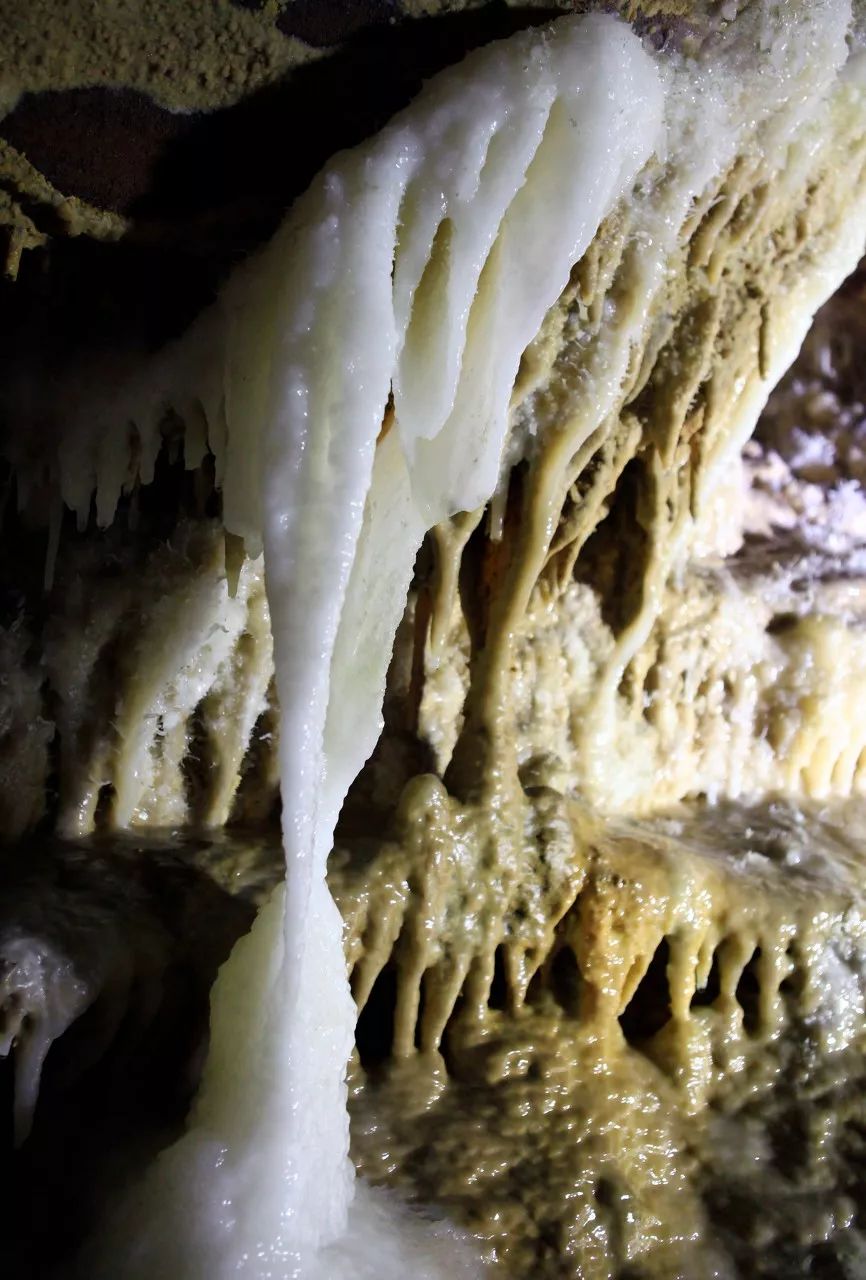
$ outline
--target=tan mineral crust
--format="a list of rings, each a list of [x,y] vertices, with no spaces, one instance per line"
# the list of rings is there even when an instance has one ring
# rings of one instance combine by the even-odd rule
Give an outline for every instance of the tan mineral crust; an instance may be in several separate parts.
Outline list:
[[[5,276],[15,278],[24,251],[44,245],[54,236],[84,235],[112,241],[131,230],[129,219],[112,202],[106,206],[81,198],[79,191],[58,189],[34,165],[27,152],[3,139],[2,119],[35,95],[97,89],[119,90],[133,114],[113,153],[104,154],[96,129],[86,140],[85,167],[100,166],[110,174],[137,163],[129,154],[137,150],[135,95],[145,95],[163,112],[179,114],[223,111],[270,87],[290,82],[295,71],[316,60],[339,54],[343,42],[401,23],[437,18],[451,20],[469,11],[482,15],[453,47],[453,58],[485,38],[484,15],[489,0],[350,0],[342,6],[307,0],[265,0],[253,5],[231,0],[206,0],[192,4],[166,0],[43,0],[2,0],[0,7],[0,223],[7,235]],[[648,25],[671,22],[680,42],[718,27],[722,20],[711,5],[695,5],[686,0],[622,0],[613,8]],[[68,134],[56,130],[56,118],[70,111],[70,102],[61,98],[36,130],[40,150],[68,146]],[[520,6],[509,0],[507,6],[533,20],[593,6],[560,0]],[[291,164],[292,139],[287,137],[285,156],[275,140],[267,163]],[[496,34],[504,34],[521,20],[505,26],[500,9]]]
[[[865,199],[866,137],[840,112],[798,186],[749,150],[697,202],[654,294],[645,298],[626,204],[603,225],[524,359],[513,397],[517,465],[490,506],[440,525],[426,541],[393,652],[381,741],[345,803],[329,870],[360,1019],[350,1077],[354,1161],[368,1179],[394,1185],[475,1233],[495,1276],[604,1278],[866,1276],[865,1067],[866,541],[851,491],[866,453],[854,341],[840,355],[833,315],[863,324],[849,294],[829,306],[741,460],[737,424],[778,358],[797,281],[834,243],[840,209]],[[220,531],[212,474],[204,466],[181,492],[166,485],[170,538],[149,507],[123,509],[111,531],[62,535],[47,608],[0,631],[0,814],[5,832],[22,838],[44,820],[86,851],[130,827],[146,842],[153,830],[229,829],[193,858],[221,888],[257,901],[275,877],[278,716],[263,569]],[[104,4],[0,3],[0,104],[10,113],[24,94],[102,86],[135,89],[174,113],[222,109],[331,52],[292,35],[292,1],[255,7],[125,0]],[[122,241],[135,219],[58,192],[14,146],[0,141],[1,218],[18,248],[47,253],[53,233]],[[686,50],[737,17],[738,6],[683,3],[619,6],[654,38],[663,22]],[[614,352],[635,307],[646,315],[615,403],[603,418],[573,392],[600,351]],[[393,9],[400,22],[447,16],[463,5],[411,2]],[[47,234],[24,211],[30,201],[56,210],[64,228]],[[131,769],[144,744],[149,773]]]

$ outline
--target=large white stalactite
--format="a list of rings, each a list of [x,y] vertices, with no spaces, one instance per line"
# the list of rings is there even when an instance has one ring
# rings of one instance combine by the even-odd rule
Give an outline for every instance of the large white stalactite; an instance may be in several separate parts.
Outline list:
[[[225,525],[255,553],[263,546],[281,714],[281,774],[287,878],[223,969],[213,994],[211,1053],[185,1137],[157,1161],[106,1249],[106,1271],[117,1269],[119,1238],[127,1237],[123,1275],[191,1277],[361,1274],[362,1259],[323,1249],[345,1234],[353,1191],[344,1078],[354,1027],[338,914],[325,883],[325,865],[342,799],[375,744],[391,647],[424,531],[437,521],[487,500],[497,484],[512,388],[521,356],[601,222],[653,151],[661,127],[663,94],[656,68],[628,29],[610,19],[565,20],[543,33],[527,33],[490,48],[433,82],[415,104],[368,145],[336,158],[299,202],[271,245],[232,280],[218,306],[167,361],[158,403],[202,402],[223,488]],[[105,450],[96,466],[101,515],[108,519],[124,479],[122,453]],[[369,1263],[380,1257],[401,1216],[376,1206]],[[391,394],[395,424],[376,447]],[[363,1250],[366,1227],[355,1221],[351,1230]],[[393,1257],[405,1265],[409,1236]]]
[[[437,1274],[435,1234],[389,1203],[353,1197],[344,1078],[356,1018],[345,973],[340,919],[324,880],[334,829],[346,791],[376,743],[391,647],[424,531],[455,512],[475,509],[497,489],[519,361],[599,227],[654,155],[676,161],[677,174],[656,209],[649,179],[638,193],[647,210],[644,271],[650,291],[691,201],[735,154],[740,130],[795,97],[789,129],[832,82],[845,57],[849,9],[841,0],[826,0],[803,20],[802,40],[820,71],[805,75],[795,42],[769,74],[766,96],[748,96],[735,49],[714,75],[684,66],[664,74],[631,31],[610,17],[570,18],[490,47],[430,83],[415,103],[367,145],[336,157],[297,204],[271,244],[233,277],[213,311],[138,379],[70,424],[55,464],[62,498],[86,521],[94,489],[99,520],[108,523],[133,466],[145,483],[152,474],[164,409],[171,404],[187,424],[186,461],[194,467],[207,447],[215,456],[226,530],[242,538],[250,555],[264,554],[281,719],[280,764],[287,877],[223,969],[213,992],[210,1056],[184,1138],[162,1154],[120,1208],[87,1273],[130,1279]],[[596,376],[580,393],[604,405],[622,371],[601,349]],[[844,276],[860,248],[842,246],[835,272]],[[476,1270],[459,1249],[446,1265]],[[134,423],[136,447],[131,454],[122,423]],[[633,329],[639,334],[646,314],[637,306]]]

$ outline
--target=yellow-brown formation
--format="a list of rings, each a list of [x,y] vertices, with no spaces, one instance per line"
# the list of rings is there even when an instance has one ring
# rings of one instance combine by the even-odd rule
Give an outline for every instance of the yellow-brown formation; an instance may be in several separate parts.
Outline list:
[[[826,1055],[846,1064],[862,1043],[866,930],[860,892],[866,815],[855,797],[866,788],[866,647],[864,600],[827,554],[787,564],[739,548],[739,452],[786,348],[789,307],[833,252],[850,209],[866,202],[866,137],[841,93],[805,170],[747,150],[693,202],[676,233],[665,271],[652,276],[637,203],[623,205],[601,228],[524,359],[512,399],[516,465],[488,509],[460,515],[428,536],[395,646],[381,742],[346,803],[330,868],[360,1020],[354,1082],[357,1161],[369,1178],[401,1182],[471,1226],[516,1276],[719,1275],[710,1171],[718,1129],[707,1106],[738,1119],[777,1075],[800,1080]],[[260,562],[246,561],[213,521],[181,521],[172,540],[105,574],[105,546],[62,545],[42,665],[18,691],[0,689],[0,808],[15,835],[44,810],[54,723],[60,829],[77,836],[124,827],[264,821],[276,801],[276,714],[269,624]],[[804,1218],[802,1249],[851,1226],[845,1193],[832,1191],[824,1219]],[[646,178],[663,195],[674,183],[675,161]],[[28,724],[26,774],[41,785],[20,791],[22,724]],[[607,401],[581,392],[603,369]],[[4,638],[26,655],[21,630]],[[791,1030],[809,1052],[786,1048]]]

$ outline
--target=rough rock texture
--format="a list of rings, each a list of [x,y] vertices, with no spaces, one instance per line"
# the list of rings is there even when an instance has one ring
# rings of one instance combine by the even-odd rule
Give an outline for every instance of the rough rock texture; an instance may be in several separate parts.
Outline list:
[[[748,522],[736,446],[737,412],[763,389],[795,289],[834,244],[841,214],[864,197],[863,127],[841,115],[798,177],[754,148],[712,183],[677,227],[667,274],[648,297],[629,207],[603,227],[524,359],[513,403],[521,456],[496,501],[434,530],[421,554],[390,670],[383,738],[345,804],[331,870],[360,1017],[354,1079],[356,1160],[370,1179],[394,1181],[466,1222],[514,1275],[789,1274],[808,1265],[857,1276],[866,1203],[860,1175],[863,1010],[862,806],[849,798],[866,784],[862,547],[779,540],[780,511],[860,482],[858,389],[815,357],[780,390],[744,470],[780,500],[762,525]],[[268,826],[277,805],[272,657],[261,569],[221,534],[211,468],[185,472],[170,421],[154,484],[132,484],[111,531],[77,530],[56,504],[49,471],[23,497],[10,478],[0,650],[0,817],[12,837],[41,821],[77,838],[152,827],[256,823],[260,836],[177,888],[173,859],[134,843],[100,861],[99,844],[66,847],[26,870],[27,845],[11,860],[20,907],[0,928],[0,1050],[14,1052],[21,1137],[52,1041],[95,1004],[107,1012],[97,1058],[144,1001],[148,1020],[192,956],[197,996],[250,913],[212,888],[255,892],[275,877]],[[148,29],[124,25],[124,7],[77,6],[62,39],[39,51],[46,6],[33,5],[0,129],[8,281],[0,286],[2,407],[48,435],[67,388],[114,374],[186,326],[236,260],[265,237],[326,154],[371,130],[434,69],[477,42],[548,15],[546,9],[438,4],[340,6],[341,27],[313,2],[180,9],[150,0]],[[657,46],[692,47],[736,16],[737,5],[702,7],[648,3],[627,11]],[[603,419],[573,393],[597,353],[622,359],[622,376]],[[789,416],[808,401],[814,447],[793,440]],[[213,952],[198,938],[198,902],[214,902]],[[779,1129],[794,1121],[805,1133],[794,1158],[780,1150]],[[633,345],[626,320],[643,306],[646,318]],[[769,1205],[765,1223],[747,1209],[758,1195]],[[318,128],[298,128],[314,102]],[[786,469],[776,490],[770,454]],[[777,1070],[791,1090],[771,1092]]]

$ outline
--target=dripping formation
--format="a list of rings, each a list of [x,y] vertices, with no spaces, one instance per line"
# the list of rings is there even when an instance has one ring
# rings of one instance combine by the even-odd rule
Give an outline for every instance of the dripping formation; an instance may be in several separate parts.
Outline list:
[[[108,1257],[126,1240],[128,1273],[144,1275],[162,1267],[188,1275],[273,1267],[335,1270],[315,1255],[343,1235],[351,1192],[344,1076],[354,1018],[345,979],[339,920],[323,877],[336,821],[349,784],[374,746],[390,647],[424,527],[486,499],[496,485],[511,387],[520,355],[606,212],[648,157],[660,122],[661,94],[653,67],[629,33],[608,22],[561,23],[546,39],[519,38],[477,56],[471,93],[447,74],[368,147],[338,159],[299,203],[265,256],[234,279],[217,311],[169,357],[167,402],[182,403],[197,342],[205,364],[192,391],[205,412],[227,530],[265,558],[280,714],[280,779],[288,875],[219,977],[212,1000],[210,1054],[186,1136],[162,1156],[135,1199],[136,1225],[122,1219]],[[124,457],[109,453],[105,433],[93,449],[98,521],[110,522],[124,476]],[[78,441],[73,465],[58,456],[62,495],[85,519],[91,502],[87,444]],[[553,233],[558,252],[520,263],[511,245]],[[372,456],[390,389],[395,424]],[[595,60],[623,77],[624,90],[611,97]],[[156,421],[143,435],[145,479],[155,457]],[[183,1191],[192,1181],[203,1189],[194,1214]],[[213,345],[224,353],[213,387]]]
[[[220,307],[134,384],[69,423],[51,470],[68,507],[110,524],[122,490],[151,481],[167,405],[185,423],[184,465],[215,455],[221,521],[155,548],[142,579],[110,594],[66,600],[67,569],[58,577],[62,621],[45,645],[60,703],[60,822],[82,836],[100,819],[106,827],[196,820],[225,823],[236,805],[266,808],[280,773],[291,871],[282,941],[280,890],[223,974],[214,1001],[213,1051],[187,1139],[157,1163],[147,1194],[157,1221],[165,1187],[241,1152],[219,1194],[240,1214],[251,1269],[256,1248],[281,1265],[341,1236],[347,1196],[336,1195],[309,1237],[260,1195],[263,1155],[282,1108],[320,1091],[300,1065],[293,1078],[291,1046],[321,1033],[257,1027],[252,991],[285,982],[291,1014],[328,1008],[332,1028],[320,1105],[339,1123],[303,1171],[302,1144],[273,1153],[278,1187],[288,1161],[312,1183],[330,1175],[349,1185],[345,1123],[338,1116],[353,1013],[340,993],[342,962],[336,917],[321,878],[343,796],[349,791],[330,872],[361,1017],[380,983],[393,981],[393,1033],[375,1053],[400,1064],[428,1066],[439,1054],[459,1082],[479,1068],[489,1081],[508,1079],[513,1058],[545,1057],[526,1046],[496,1049],[496,1036],[519,1038],[519,1014],[552,999],[585,1032],[601,1033],[615,1062],[623,1033],[682,1090],[688,1110],[723,1086],[745,1031],[772,1040],[788,1014],[781,988],[800,964],[798,1013],[832,1039],[840,1009],[820,1012],[833,964],[853,974],[841,1003],[857,1023],[858,914],[832,932],[856,887],[818,875],[819,909],[796,880],[760,862],[754,881],[718,868],[700,846],[681,867],[686,828],[652,828],[651,815],[699,793],[751,800],[782,790],[794,801],[858,790],[862,717],[846,714],[847,737],[835,731],[858,664],[857,632],[835,618],[820,579],[810,612],[787,629],[784,583],[718,562],[743,535],[730,514],[711,509],[771,386],[791,362],[814,310],[855,265],[863,247],[865,149],[857,54],[847,57],[845,5],[791,6],[770,74],[749,75],[763,10],[733,27],[704,58],[657,70],[622,27],[562,22],[550,34],[484,54],[470,92],[458,73],[429,90],[424,113],[396,122],[368,150],[337,160],[268,249],[230,283]],[[232,1218],[177,1222],[165,1232],[177,1274],[217,1274]],[[561,94],[605,88],[587,110],[571,169],[582,164],[599,182],[563,183],[557,170],[572,125]],[[645,1029],[628,1014],[654,970],[666,971],[666,1021]],[[441,126],[458,109],[458,136],[473,159],[456,171],[445,218],[430,198],[453,164],[454,134]],[[121,674],[109,732],[94,673],[108,647]],[[354,368],[304,346],[311,326],[328,323],[335,352],[358,349],[370,365]],[[352,814],[372,813],[381,837],[373,858],[352,853]],[[283,455],[286,415],[313,458],[301,481]],[[580,83],[592,56],[614,65],[622,99],[613,108],[605,79]],[[90,647],[75,651],[75,682],[63,622],[82,609]],[[238,1069],[260,1083],[241,1105],[218,1073]],[[334,419],[329,378],[338,367],[353,417]],[[22,499],[40,486],[25,450],[13,459]],[[381,163],[401,174],[371,194],[364,167]],[[203,785],[188,767],[192,746],[216,763]],[[270,435],[242,437],[235,424],[264,420]],[[774,684],[760,707],[756,673],[772,669]],[[142,602],[159,582],[160,601],[141,628]],[[147,660],[124,654],[124,636],[136,632]],[[602,156],[608,129],[620,129],[621,151]],[[23,828],[39,799],[14,798]],[[307,850],[307,872],[292,869],[292,842]],[[33,759],[49,750],[37,724],[30,733]],[[696,615],[710,642],[684,643]],[[502,72],[536,59],[535,80]],[[354,1105],[363,1113],[366,1089],[353,1068]],[[317,956],[297,942],[313,919]],[[153,1267],[153,1254],[130,1260],[130,1276]],[[715,966],[718,994],[699,1004]],[[131,421],[134,449],[111,421]],[[295,310],[293,299],[316,297],[315,311]],[[309,636],[325,637],[312,665]],[[288,607],[304,591],[305,617]]]

